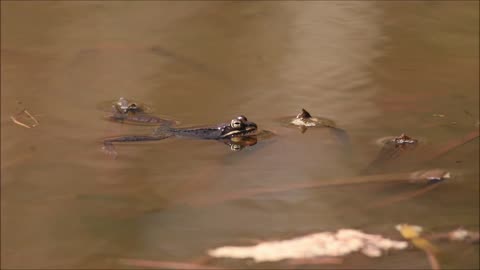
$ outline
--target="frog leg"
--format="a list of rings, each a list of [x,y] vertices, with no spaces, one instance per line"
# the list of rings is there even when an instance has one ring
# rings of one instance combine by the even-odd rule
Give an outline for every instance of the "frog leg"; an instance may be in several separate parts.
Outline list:
[[[350,146],[350,139],[348,134],[345,130],[335,127],[328,126],[328,127],[330,130],[330,131],[342,145],[346,146]]]
[[[299,127],[300,130],[302,134],[303,134],[309,129],[305,126],[303,125]]]
[[[103,145],[102,150],[108,154],[116,157],[117,153],[114,147],[113,143],[128,142],[147,141],[162,140],[167,138],[171,136],[164,136],[142,135],[131,135],[129,136],[124,136],[118,137],[108,138],[103,141]]]

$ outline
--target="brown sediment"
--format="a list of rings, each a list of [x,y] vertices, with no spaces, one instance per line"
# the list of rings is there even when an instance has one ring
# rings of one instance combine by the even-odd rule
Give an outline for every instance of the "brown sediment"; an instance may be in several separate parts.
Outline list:
[[[203,270],[224,269],[226,268],[221,268],[203,265],[198,264],[181,262],[167,261],[163,261],[135,259],[126,259],[122,258],[117,260],[119,263],[127,266],[140,267],[150,268],[165,269],[174,269],[197,270]]]
[[[2,161],[1,166],[0,165],[1,170],[4,170],[10,167],[18,164],[28,159],[34,156],[33,155],[32,153],[27,153],[13,159]]]
[[[243,191],[228,193],[222,196],[215,198],[207,198],[194,200],[184,201],[185,203],[195,205],[205,205],[247,198],[267,194],[285,192],[295,190],[311,188],[329,187],[360,184],[394,182],[427,182],[431,181],[432,173],[436,173],[438,178],[442,179],[442,178],[449,173],[438,169],[433,169],[420,172],[406,173],[385,174],[360,176],[342,179],[337,179],[329,181],[323,181],[303,183],[298,183],[280,186],[251,189],[247,189]],[[425,178],[426,175],[431,178]]]
[[[181,185],[177,191],[173,200],[181,202],[187,200],[196,194],[198,190],[208,190],[215,182],[211,180],[216,178],[215,174],[219,172],[218,167],[219,166],[216,162],[214,165],[206,166],[201,166],[202,169],[194,173],[192,178],[189,179],[186,183]]]

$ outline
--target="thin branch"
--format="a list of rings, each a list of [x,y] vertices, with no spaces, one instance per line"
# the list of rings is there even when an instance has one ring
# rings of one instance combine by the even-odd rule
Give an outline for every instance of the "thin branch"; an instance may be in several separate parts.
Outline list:
[[[426,250],[425,251],[432,270],[441,270],[440,265],[434,253]]]
[[[302,183],[298,183],[280,186],[251,189],[247,189],[243,191],[228,193],[222,196],[215,198],[200,198],[196,200],[196,203],[201,204],[211,204],[247,198],[265,194],[278,193],[296,190],[312,188],[329,187],[360,184],[394,182],[430,182],[432,178],[437,178],[442,179],[448,177],[448,172],[437,169],[421,171],[410,173],[382,174],[378,175],[359,176],[343,179],[328,180],[322,181]],[[192,200],[185,202],[188,203],[192,203]]]
[[[146,260],[132,259],[126,259],[118,259],[119,263],[127,266],[140,267],[150,268],[165,269],[173,269],[196,270],[213,270],[224,269],[226,268],[221,268],[209,266],[190,263],[179,262],[167,261]]]
[[[10,116],[10,117],[15,124],[22,126],[26,128],[31,128],[31,127],[17,120],[14,116]]]
[[[399,195],[390,198],[373,204],[367,207],[367,209],[384,207],[385,206],[398,202],[414,198],[438,187],[438,183],[435,183],[416,191],[407,193],[403,193]]]
[[[13,116],[10,116],[11,120],[16,124],[26,128],[32,128],[39,125],[39,123],[37,119],[25,109],[23,109],[23,110]],[[28,116],[34,123],[30,126],[25,123],[24,123],[17,119],[20,115],[21,115],[24,114]]]
[[[443,147],[436,151],[426,156],[421,160],[424,162],[429,161],[440,157],[469,142],[479,137],[480,133],[480,130],[477,129],[469,133],[463,137],[459,139],[454,139],[446,143]]]
[[[39,126],[39,123],[36,118],[32,115],[31,115],[25,108],[23,112],[26,114],[35,122],[32,126],[33,127],[37,126],[38,124]]]

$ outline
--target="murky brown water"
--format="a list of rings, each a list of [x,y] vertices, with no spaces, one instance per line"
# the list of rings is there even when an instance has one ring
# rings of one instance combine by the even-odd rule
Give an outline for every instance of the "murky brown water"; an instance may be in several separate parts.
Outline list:
[[[423,196],[378,208],[364,206],[420,187],[407,185],[374,185],[292,191],[204,206],[194,202],[249,188],[263,188],[304,181],[314,182],[357,175],[375,156],[379,149],[375,142],[378,138],[406,132],[434,148],[478,128],[479,110],[479,2],[375,2],[371,1],[293,2],[29,2],[1,2],[1,11],[1,242],[2,268],[118,268],[117,258],[188,261],[204,256],[206,250],[222,245],[240,243],[244,238],[277,239],[316,231],[354,228],[396,236],[393,226],[401,222],[417,224],[429,230],[446,230],[461,225],[477,229],[479,224],[479,144],[477,139],[427,165],[450,169],[455,178]],[[242,113],[262,128],[273,131],[278,135],[239,152],[232,152],[223,144],[213,141],[175,140],[117,146],[120,158],[113,160],[100,151],[102,138],[114,135],[151,132],[151,128],[122,125],[103,120],[97,104],[122,96],[133,98],[149,103],[158,114],[167,115],[189,125],[222,123]],[[277,118],[297,114],[302,107],[309,109],[311,113],[332,119],[349,133],[352,141],[351,153],[347,154],[327,143],[329,135],[321,130],[309,130],[304,134],[279,124]],[[397,252],[378,260],[351,257],[339,268],[427,268],[428,263],[422,251]],[[442,244],[439,259],[444,268],[479,268],[478,246]],[[40,126],[27,130],[12,123],[9,117],[19,109],[18,100],[39,118]],[[218,261],[217,266],[256,267],[244,261],[233,262]],[[281,263],[261,267],[283,267]]]

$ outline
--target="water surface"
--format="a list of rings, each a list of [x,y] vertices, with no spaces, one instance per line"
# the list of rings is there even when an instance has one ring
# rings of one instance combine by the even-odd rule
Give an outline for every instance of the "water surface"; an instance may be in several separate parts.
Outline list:
[[[1,1],[1,152],[2,268],[118,268],[117,258],[189,261],[204,256],[207,249],[227,244],[246,244],[241,239],[277,239],[326,230],[352,228],[399,237],[394,231],[394,224],[405,222],[421,225],[428,230],[449,230],[461,225],[478,230],[479,206],[479,170],[478,139],[428,164],[398,166],[398,172],[431,166],[449,169],[455,178],[423,196],[375,209],[365,207],[380,200],[420,188],[404,184],[356,186],[328,189],[310,189],[260,196],[204,206],[195,203],[207,198],[216,198],[230,192],[302,182],[317,182],[358,175],[379,152],[376,139],[403,133],[423,139],[431,148],[439,147],[478,128],[479,110],[479,26],[478,1],[376,2],[372,1],[268,2],[132,2]],[[119,157],[113,160],[100,151],[102,138],[121,134],[148,134],[153,128],[123,125],[103,120],[98,104],[122,96],[147,102],[158,114],[170,116],[186,126],[229,122],[232,117],[243,114],[260,127],[277,133],[276,137],[235,153],[220,142],[170,139],[158,142],[117,146]],[[304,134],[279,124],[279,118],[299,113],[301,108],[307,108],[312,114],[332,119],[350,135],[352,150],[347,153],[331,142],[328,131],[310,129]],[[427,268],[428,263],[422,251],[397,252],[376,261],[356,256],[347,259],[341,268]],[[478,246],[442,245],[439,260],[444,268],[479,268]],[[9,117],[19,109],[19,101],[38,117],[41,125],[29,130],[13,124]],[[215,264],[239,268],[254,267],[246,261],[217,261]],[[283,262],[261,267],[284,267]]]

